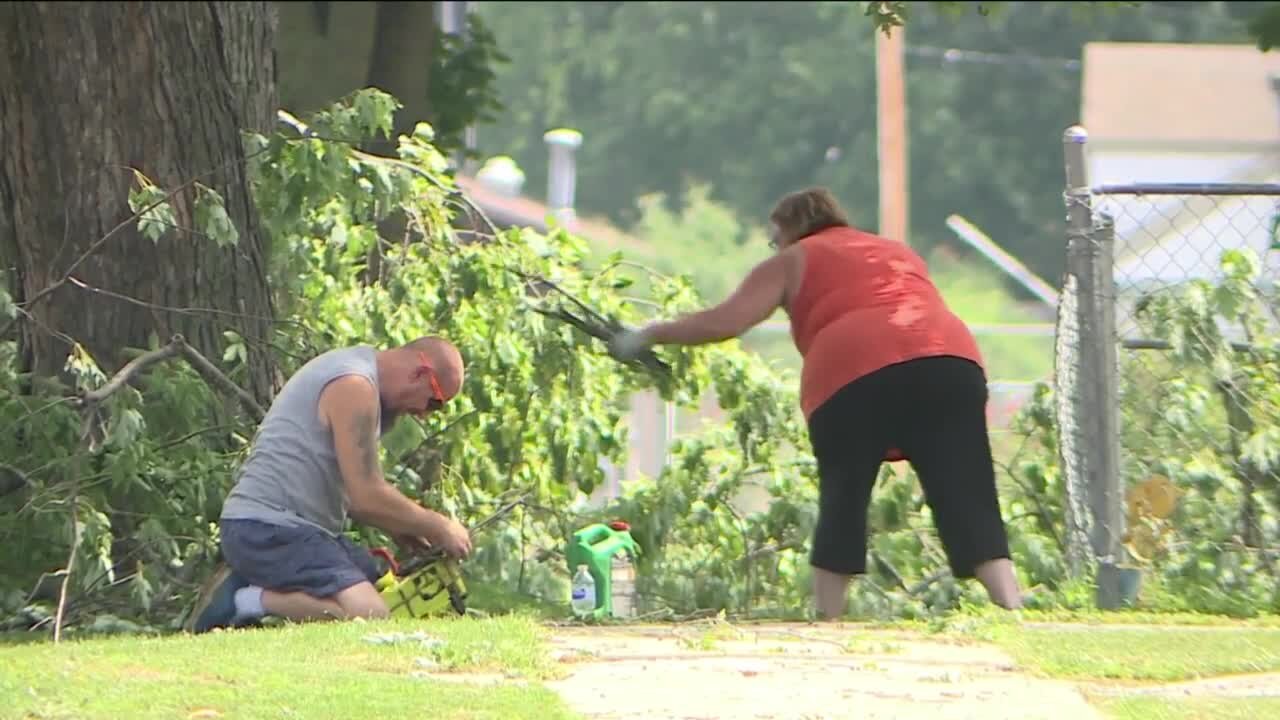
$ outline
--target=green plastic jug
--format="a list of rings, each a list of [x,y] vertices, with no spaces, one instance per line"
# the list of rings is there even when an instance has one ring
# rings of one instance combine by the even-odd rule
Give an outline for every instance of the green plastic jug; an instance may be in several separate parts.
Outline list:
[[[620,552],[628,552],[633,562],[639,553],[639,548],[629,531],[629,527],[625,522],[617,521],[609,524],[593,524],[574,532],[566,551],[567,564],[571,575],[579,565],[586,565],[595,583],[596,592],[595,617],[613,615],[612,558]]]

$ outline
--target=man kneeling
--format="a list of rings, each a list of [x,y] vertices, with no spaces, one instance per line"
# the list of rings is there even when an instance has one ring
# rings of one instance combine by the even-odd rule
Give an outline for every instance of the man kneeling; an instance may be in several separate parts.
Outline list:
[[[461,524],[410,500],[382,477],[378,456],[379,440],[404,412],[422,416],[441,409],[460,389],[464,373],[461,355],[453,345],[440,338],[424,337],[403,346],[380,351],[366,345],[329,351],[309,361],[283,386],[259,428],[220,516],[221,547],[225,562],[206,584],[188,622],[188,630],[199,633],[219,627],[251,625],[267,614],[295,620],[387,616],[388,608],[374,587],[378,573],[371,555],[341,534],[347,517],[387,532],[402,546],[442,548],[450,557],[463,558],[471,552],[470,534]]]

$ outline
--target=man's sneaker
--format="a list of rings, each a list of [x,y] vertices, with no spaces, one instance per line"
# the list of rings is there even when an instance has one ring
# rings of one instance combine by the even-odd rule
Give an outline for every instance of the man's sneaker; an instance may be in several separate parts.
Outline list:
[[[231,627],[236,616],[235,591],[248,585],[224,563],[220,563],[212,575],[201,589],[195,606],[189,616],[186,629],[190,632],[201,633],[220,627]]]

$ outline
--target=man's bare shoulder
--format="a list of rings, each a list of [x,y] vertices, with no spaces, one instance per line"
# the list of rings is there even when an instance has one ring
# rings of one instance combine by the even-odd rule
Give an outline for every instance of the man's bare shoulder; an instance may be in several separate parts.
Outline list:
[[[322,390],[319,397],[319,410],[321,422],[327,426],[331,425],[334,418],[346,416],[370,410],[377,407],[379,402],[376,389],[368,379],[358,374],[347,374],[330,381]]]

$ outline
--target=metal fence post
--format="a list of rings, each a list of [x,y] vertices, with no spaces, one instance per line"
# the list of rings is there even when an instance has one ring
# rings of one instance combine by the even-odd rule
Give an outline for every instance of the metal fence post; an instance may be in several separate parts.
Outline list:
[[[1064,400],[1073,408],[1071,427],[1060,427],[1060,434],[1075,433],[1063,451],[1067,491],[1068,561],[1076,572],[1087,563],[1096,565],[1096,605],[1103,610],[1119,607],[1127,597],[1125,580],[1131,573],[1121,568],[1124,506],[1119,463],[1119,413],[1115,313],[1116,297],[1114,277],[1114,222],[1104,214],[1095,222],[1085,156],[1087,132],[1077,125],[1064,132],[1064,153],[1067,187],[1068,280],[1074,279],[1077,341],[1072,382],[1058,389],[1074,395]],[[1085,542],[1091,552],[1084,558]]]
[[[1091,544],[1099,563],[1097,571],[1096,604],[1100,609],[1114,609],[1124,604],[1128,595],[1126,577],[1132,574],[1122,568],[1125,507],[1119,460],[1120,449],[1118,360],[1115,311],[1117,300],[1114,276],[1114,253],[1115,231],[1114,220],[1108,214],[1099,214],[1092,236],[1090,257],[1092,261],[1092,308],[1096,325],[1090,336],[1090,353],[1097,383],[1091,389],[1096,413],[1096,433],[1090,453],[1095,459],[1090,477],[1090,505],[1093,518]]]
[[[1214,560],[1214,555],[1161,552],[1199,540],[1216,547],[1222,580],[1270,570],[1271,559],[1255,550],[1275,544],[1275,528],[1260,527],[1251,507],[1232,508],[1234,522],[1215,527],[1174,512],[1193,503],[1248,502],[1253,468],[1234,441],[1239,439],[1255,413],[1240,412],[1239,401],[1258,407],[1208,359],[1178,351],[1178,330],[1142,313],[1143,297],[1161,296],[1175,303],[1196,302],[1180,293],[1188,281],[1220,283],[1222,252],[1249,250],[1259,252],[1273,242],[1280,184],[1175,182],[1084,185],[1085,177],[1070,169],[1081,155],[1069,146],[1067,160],[1072,218],[1067,272],[1060,297],[1055,349],[1055,395],[1064,485],[1088,500],[1069,507],[1065,523],[1073,531],[1075,516],[1088,523],[1085,545],[1094,585],[1096,607],[1110,609],[1135,602],[1146,572],[1158,578],[1188,562]],[[1233,317],[1215,317],[1223,336],[1191,339],[1229,346],[1236,354],[1232,364],[1240,371],[1258,360],[1254,343],[1271,344],[1280,322],[1269,316],[1268,329],[1251,331]],[[1142,513],[1165,524],[1153,534],[1138,533],[1132,552],[1125,540],[1129,527],[1127,492],[1130,482],[1156,492],[1172,490]],[[1228,413],[1202,412],[1163,417],[1173,382],[1202,393],[1222,392]],[[1206,488],[1188,479],[1188,471],[1208,453],[1231,470],[1241,485],[1238,496],[1226,502],[1219,487]],[[1278,269],[1266,255],[1257,285],[1275,287]],[[1083,140],[1083,132],[1071,131],[1067,142]],[[1093,220],[1087,233],[1083,222],[1086,208]]]
[[[1088,260],[1092,214],[1085,158],[1086,130],[1074,125],[1063,133],[1064,149],[1067,257],[1066,270],[1060,294],[1056,335],[1055,397],[1057,408],[1061,476],[1063,483],[1065,517],[1064,548],[1069,574],[1078,578],[1089,564],[1090,516],[1086,490],[1092,476],[1091,409],[1087,391],[1095,382],[1096,376],[1091,367],[1090,338],[1094,315],[1092,310],[1093,284]]]

